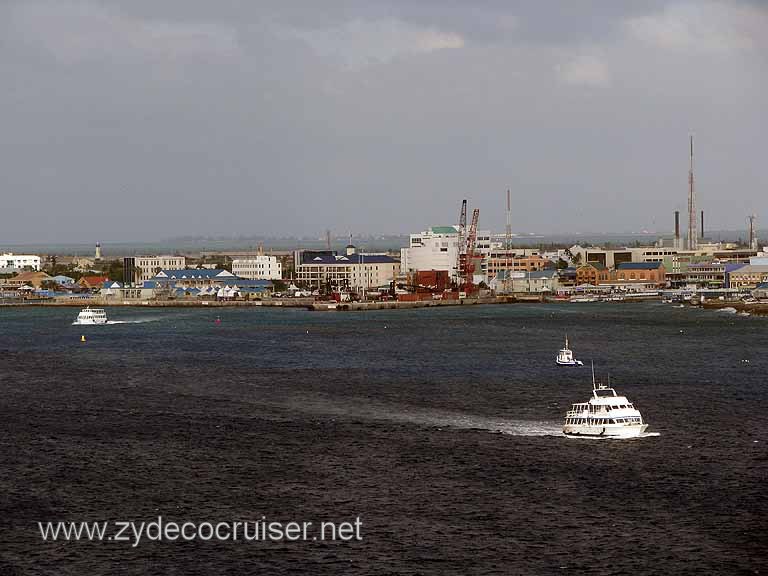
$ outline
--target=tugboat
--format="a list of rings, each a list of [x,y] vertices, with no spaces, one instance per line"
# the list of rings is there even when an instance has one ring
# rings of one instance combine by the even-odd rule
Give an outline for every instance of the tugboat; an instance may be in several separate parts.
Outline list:
[[[566,334],[565,341],[565,347],[559,350],[556,360],[556,364],[564,366],[583,366],[583,362],[578,360],[574,359],[572,350],[569,349],[568,338]]]
[[[593,396],[587,402],[573,404],[571,409],[566,414],[563,429],[563,434],[569,437],[619,438],[634,438],[640,436],[646,429],[648,425],[644,423],[641,414],[625,396],[618,396],[613,388],[595,382],[593,365],[592,377],[593,387]]]
[[[94,325],[105,324],[108,322],[106,314],[104,309],[86,307],[78,314],[77,318],[73,324],[78,325]]]

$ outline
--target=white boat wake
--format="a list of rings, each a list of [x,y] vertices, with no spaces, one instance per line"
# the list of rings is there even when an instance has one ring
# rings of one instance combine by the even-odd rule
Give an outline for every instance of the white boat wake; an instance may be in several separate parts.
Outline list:
[[[718,312],[723,313],[733,314],[737,313],[737,312],[736,308],[730,307],[726,307],[718,309]]]
[[[307,404],[305,400],[299,408],[303,411],[334,416],[403,423],[433,427],[439,430],[446,428],[477,430],[516,436],[558,436],[562,434],[562,425],[557,422],[529,420],[503,420],[461,413],[414,409],[398,406],[349,404],[345,405],[334,404],[329,406],[323,402],[314,402]],[[297,408],[293,402],[290,407]]]
[[[72,325],[85,326],[113,325],[126,324],[139,324],[153,322],[160,320],[160,318],[143,318],[145,319],[122,320],[108,320],[107,322],[100,324],[83,324],[77,321],[72,322]]]

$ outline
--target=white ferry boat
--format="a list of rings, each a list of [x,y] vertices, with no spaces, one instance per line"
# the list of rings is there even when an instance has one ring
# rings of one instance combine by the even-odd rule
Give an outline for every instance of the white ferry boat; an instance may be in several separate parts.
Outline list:
[[[568,338],[566,334],[565,343],[565,347],[559,350],[556,360],[557,365],[570,366],[582,366],[584,362],[574,359],[572,350],[569,349]]]
[[[566,413],[563,432],[566,436],[573,437],[634,438],[642,434],[646,429],[648,425],[644,423],[641,414],[625,396],[619,396],[614,389],[604,385],[596,385],[593,372],[593,395],[588,402],[573,404],[571,409]]]
[[[106,324],[108,320],[104,309],[85,307],[78,315],[76,321],[72,324],[81,325],[89,325]]]

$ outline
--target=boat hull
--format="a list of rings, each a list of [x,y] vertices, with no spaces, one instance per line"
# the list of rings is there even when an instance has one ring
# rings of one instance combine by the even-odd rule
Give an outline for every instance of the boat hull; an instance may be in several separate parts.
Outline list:
[[[107,324],[107,318],[103,319],[97,319],[99,320],[91,319],[78,319],[73,322],[73,325],[98,325]]]
[[[566,361],[556,360],[556,364],[562,366],[583,366],[583,362],[578,360]]]
[[[569,437],[594,438],[615,438],[619,439],[626,438],[634,438],[640,436],[647,428],[648,424],[635,424],[631,425],[621,424],[608,424],[603,426],[571,425],[565,425],[563,428],[563,434]]]

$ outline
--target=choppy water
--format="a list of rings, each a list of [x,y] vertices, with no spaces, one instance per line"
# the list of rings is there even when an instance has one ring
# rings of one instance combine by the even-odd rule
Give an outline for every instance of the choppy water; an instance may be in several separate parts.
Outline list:
[[[526,574],[587,573],[591,574],[764,573],[768,570],[768,319],[661,305],[639,304],[523,305],[348,313],[258,309],[107,309],[113,325],[72,327],[75,309],[0,309],[0,574]],[[131,519],[150,521],[160,515],[173,520],[289,519],[310,520],[363,518],[363,541],[348,543],[147,542],[136,548],[121,542],[41,543],[35,521]],[[560,436],[561,417],[572,402],[586,401],[590,390],[589,360],[638,406],[649,424],[649,436],[635,440],[589,442]],[[557,368],[553,359],[566,331],[585,368]]]

